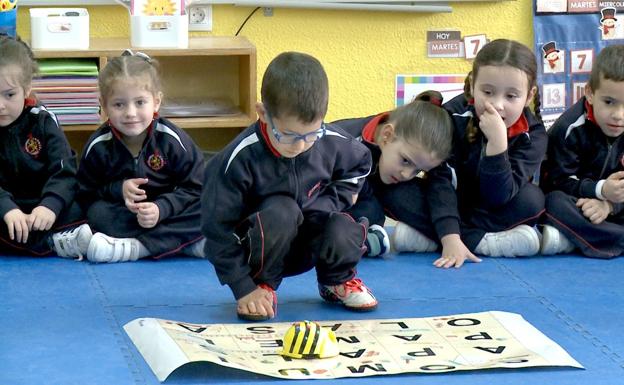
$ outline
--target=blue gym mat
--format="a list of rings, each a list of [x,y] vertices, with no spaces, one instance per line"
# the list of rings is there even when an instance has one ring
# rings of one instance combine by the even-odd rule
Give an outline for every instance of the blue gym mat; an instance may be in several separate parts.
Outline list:
[[[358,275],[373,291],[380,302],[378,310],[370,313],[354,313],[322,301],[318,295],[314,272],[285,279],[278,291],[279,309],[275,322],[309,319],[324,320],[434,316],[497,310],[517,313],[561,346],[587,369],[561,368],[498,369],[438,374],[409,374],[331,380],[339,384],[505,384],[610,385],[621,384],[624,373],[624,338],[621,321],[624,314],[624,258],[597,260],[574,256],[536,257],[512,259],[485,258],[482,263],[465,265],[460,269],[443,270],[432,266],[436,254],[399,254],[386,259],[366,259],[361,262]],[[54,258],[0,257],[0,385],[36,384],[91,385],[160,384],[121,327],[138,317],[154,317],[194,323],[236,323],[235,302],[228,288],[220,286],[210,263],[204,259],[172,258],[116,264],[94,264]],[[287,381],[205,363],[193,363],[176,370],[163,384],[194,384],[239,383],[273,384]],[[326,380],[298,380],[292,384],[324,384]]]

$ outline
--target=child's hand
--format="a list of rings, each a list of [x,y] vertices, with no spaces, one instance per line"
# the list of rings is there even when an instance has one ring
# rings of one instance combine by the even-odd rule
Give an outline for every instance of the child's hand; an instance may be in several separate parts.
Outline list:
[[[34,231],[49,230],[52,226],[56,219],[56,215],[53,211],[48,208],[44,206],[37,206],[32,210],[31,214],[27,216],[27,222],[29,230]]]
[[[490,156],[499,154],[503,152],[507,149],[507,129],[505,123],[498,112],[496,110],[490,102],[485,102],[485,110],[481,116],[479,116],[479,127],[488,141],[486,149],[486,155]]]
[[[159,208],[155,203],[151,202],[141,202],[136,204],[138,209],[137,214],[137,219],[140,226],[144,228],[151,228],[155,226],[158,222],[159,218]]]
[[[144,190],[140,189],[139,186],[148,182],[148,178],[135,178],[131,179],[128,179],[123,182],[122,189],[123,196],[126,207],[132,212],[136,214],[138,213],[138,207],[137,203],[147,199],[147,196]]]
[[[599,224],[603,222],[608,216],[612,210],[612,206],[610,202],[591,198],[579,198],[576,203],[577,207],[581,208],[583,215],[587,218],[594,224]]]
[[[242,314],[249,314],[267,316],[271,318],[275,316],[273,308],[273,294],[267,290],[266,290],[258,286],[255,290],[241,298],[237,302],[237,313]]]
[[[624,171],[618,171],[609,175],[602,187],[601,193],[607,200],[612,202],[619,203],[624,202]]]
[[[28,216],[19,209],[13,209],[4,214],[4,220],[7,225],[10,239],[22,243],[26,243],[28,238],[29,232],[29,228],[27,220]]]
[[[462,266],[466,259],[467,259],[473,262],[481,262],[481,259],[475,256],[465,245],[461,240],[458,234],[449,234],[441,238],[442,248],[442,252],[441,257],[434,262],[434,266],[441,268],[448,268],[453,267],[458,268]]]

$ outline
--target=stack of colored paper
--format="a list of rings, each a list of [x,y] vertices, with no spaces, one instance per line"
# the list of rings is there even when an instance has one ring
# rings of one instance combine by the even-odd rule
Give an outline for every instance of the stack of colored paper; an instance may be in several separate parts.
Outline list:
[[[99,109],[99,101],[97,81],[98,71],[96,62],[90,59],[41,59],[39,63],[40,76],[33,80],[33,90],[40,101],[46,108],[55,114],[62,125],[85,124],[99,124],[100,120]]]

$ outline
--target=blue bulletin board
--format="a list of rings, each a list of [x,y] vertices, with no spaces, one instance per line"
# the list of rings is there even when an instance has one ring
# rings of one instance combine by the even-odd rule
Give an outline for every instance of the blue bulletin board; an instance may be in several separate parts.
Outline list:
[[[587,0],[582,1],[562,0],[535,0],[534,5],[534,29],[535,43],[534,50],[538,64],[538,83],[540,87],[542,114],[547,128],[563,112],[583,96],[585,84],[588,80],[594,59],[601,49],[610,44],[624,44],[624,1],[609,1]]]

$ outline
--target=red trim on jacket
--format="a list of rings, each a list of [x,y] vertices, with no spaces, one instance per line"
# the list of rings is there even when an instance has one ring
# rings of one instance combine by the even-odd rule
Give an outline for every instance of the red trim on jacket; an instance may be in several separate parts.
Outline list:
[[[260,120],[259,121],[259,125],[261,134],[263,137],[272,154],[277,157],[282,157],[282,156],[278,150],[272,144],[268,135],[268,127],[266,123]]]
[[[595,118],[593,110],[593,107],[586,99],[584,103],[584,105],[586,112],[586,116],[588,120],[592,122],[596,125],[598,126],[598,124]]]
[[[153,115],[153,119],[149,126],[147,127],[146,132],[147,136],[151,136],[156,120],[159,118],[159,115],[156,111]],[[121,135],[117,128],[116,127],[112,125],[110,119],[107,119],[106,124],[110,126],[111,127],[111,131],[116,138],[120,140],[122,140]]]
[[[376,128],[379,124],[386,122],[389,116],[389,112],[385,112],[380,114],[376,116],[367,123],[364,127],[362,131],[362,138],[367,142],[372,144],[376,144],[375,138],[375,134]]]
[[[37,101],[36,98],[32,97],[29,97],[24,100],[24,108],[30,107],[34,107],[37,105]]]
[[[523,112],[515,123],[510,126],[507,130],[508,135],[508,139],[519,135],[525,133],[529,132],[529,125],[527,120],[525,116],[524,109]],[[470,106],[474,106],[474,97],[468,99],[467,104]],[[474,113],[476,116],[476,107]]]
[[[522,113],[517,121],[511,126],[507,129],[508,134],[508,138],[511,138],[519,135],[525,133],[529,132],[529,127],[528,122],[524,114],[525,113]]]

